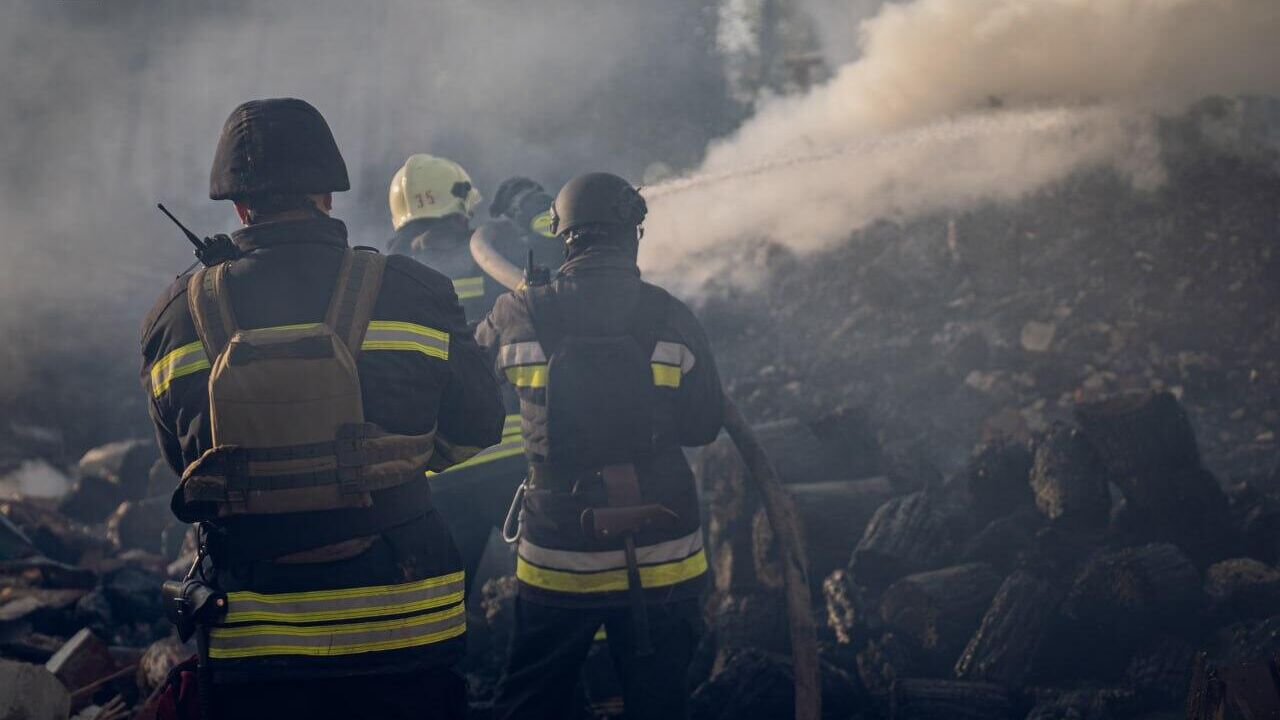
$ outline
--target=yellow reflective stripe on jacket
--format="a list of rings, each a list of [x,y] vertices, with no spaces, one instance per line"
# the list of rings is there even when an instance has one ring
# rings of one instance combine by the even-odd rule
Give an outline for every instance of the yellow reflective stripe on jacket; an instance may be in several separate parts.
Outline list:
[[[222,659],[284,655],[333,656],[424,645],[459,636],[465,632],[464,575],[462,571],[409,583],[328,590],[268,594],[249,591],[228,592],[227,613],[219,625],[210,629],[210,657]]]
[[[375,320],[370,323],[361,347],[366,351],[401,351],[420,352],[430,357],[447,360],[449,351],[449,334],[443,331],[412,323],[396,321],[381,321]]]
[[[235,591],[228,593],[228,610],[223,620],[225,624],[248,622],[323,622],[405,614],[457,603],[463,601],[464,573],[460,571],[448,575],[402,584],[292,593],[266,594],[248,591]]]
[[[215,627],[210,629],[209,656],[214,659],[228,659],[282,655],[325,657],[409,648],[440,642],[463,635],[466,630],[465,606],[459,603],[445,610],[402,618],[356,623],[302,626],[273,624],[261,624],[233,627]]]
[[[651,358],[651,365],[654,386],[679,389],[683,375],[691,371],[695,364],[696,359],[688,347],[680,343],[664,341],[659,341],[655,345]]]
[[[469,459],[452,466],[444,471],[445,473],[482,464],[517,455],[523,454],[524,446],[519,414],[506,415],[501,442],[481,451]],[[433,471],[427,471],[428,476],[439,474]]]
[[[546,386],[548,374],[548,367],[545,363],[504,368],[505,375],[512,385],[523,388],[541,388]]]
[[[158,397],[167,391],[173,380],[210,368],[211,364],[200,341],[196,341],[182,346],[168,353],[151,367],[150,377],[153,396]]]
[[[460,300],[472,299],[484,296],[484,276],[476,276],[478,277],[456,278],[452,281],[455,292]]]
[[[626,568],[590,573],[579,573],[546,569],[537,566],[518,556],[517,561],[517,579],[533,587],[562,593],[595,593],[624,591],[629,588]],[[707,571],[707,563],[704,550],[699,549],[696,554],[683,560],[638,568],[643,588],[656,588],[669,586],[697,578]]]
[[[654,385],[660,387],[678,388],[681,383],[682,375],[679,367],[675,367],[658,363],[651,363],[652,372]]]
[[[626,558],[623,550],[597,551],[572,551],[541,547],[522,537],[518,545],[517,566],[517,579],[532,586],[558,592],[577,593],[610,592],[627,590]],[[685,536],[636,548],[636,561],[640,565],[641,585],[647,588],[666,586],[693,579],[705,572],[707,567],[700,528]]]

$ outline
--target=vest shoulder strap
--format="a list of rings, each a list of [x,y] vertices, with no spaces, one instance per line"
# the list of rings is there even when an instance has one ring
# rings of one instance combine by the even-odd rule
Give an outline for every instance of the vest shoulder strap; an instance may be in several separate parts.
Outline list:
[[[641,284],[640,293],[630,326],[632,335],[643,349],[652,353],[666,326],[671,298],[667,291],[655,285]]]
[[[660,287],[642,283],[638,290],[637,301],[628,319],[624,333],[634,338],[642,349],[652,351],[664,330],[668,316],[670,295]],[[567,328],[565,318],[552,285],[527,286],[523,292],[535,335],[547,356],[552,355],[566,334],[571,334]]]
[[[346,345],[353,358],[358,358],[379,295],[387,258],[372,250],[353,248],[346,251],[326,316],[325,322]]]
[[[223,263],[210,268],[203,268],[190,277],[188,283],[188,306],[197,334],[211,361],[219,356],[239,329],[229,295],[225,276],[228,263]]]

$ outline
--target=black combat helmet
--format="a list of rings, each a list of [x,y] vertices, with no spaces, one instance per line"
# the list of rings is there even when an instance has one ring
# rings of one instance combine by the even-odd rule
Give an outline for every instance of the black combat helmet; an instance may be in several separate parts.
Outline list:
[[[581,175],[569,181],[557,194],[551,209],[551,232],[560,235],[583,225],[596,224],[636,227],[643,221],[647,212],[647,205],[639,192],[624,179],[609,173],[596,172]]]
[[[264,195],[300,195],[348,190],[350,186],[345,164],[328,125],[319,111],[305,101],[289,98],[247,101],[236,108],[225,122],[214,157],[210,178],[210,198],[214,200],[234,199]]]

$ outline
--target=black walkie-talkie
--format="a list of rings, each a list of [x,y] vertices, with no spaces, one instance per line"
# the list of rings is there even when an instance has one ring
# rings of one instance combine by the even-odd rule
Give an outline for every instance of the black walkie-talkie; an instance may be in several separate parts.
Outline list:
[[[185,226],[161,203],[157,203],[158,209],[177,225],[194,247],[194,254],[197,259],[197,263],[210,267],[238,258],[241,254],[228,234],[218,234],[201,239]],[[194,268],[196,263],[192,263],[183,274]]]
[[[527,286],[534,286],[545,285],[550,282],[550,270],[546,267],[535,264],[533,250],[529,248],[527,256],[526,267],[524,271],[524,284]]]

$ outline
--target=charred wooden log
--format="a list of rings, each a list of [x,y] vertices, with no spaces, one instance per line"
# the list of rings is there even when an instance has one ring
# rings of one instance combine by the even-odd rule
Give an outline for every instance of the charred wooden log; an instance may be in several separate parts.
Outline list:
[[[846,407],[808,421],[792,418],[755,426],[754,431],[768,455],[779,465],[779,480],[785,484],[848,480],[877,476],[884,473],[884,461],[876,434],[864,412]]]
[[[979,447],[962,473],[961,478],[970,498],[971,509],[977,525],[981,526],[991,521],[1011,514],[1023,508],[1034,507],[1034,496],[1031,490],[1030,479],[1032,456],[1025,444],[1003,439]]]
[[[795,691],[792,662],[787,656],[747,649],[729,653],[711,677],[695,689],[690,699],[690,716],[703,720],[770,720],[793,717]],[[849,717],[865,704],[865,693],[854,678],[824,660],[821,664],[821,691],[824,701],[824,717],[837,718]]]
[[[1109,517],[1111,502],[1107,486],[1107,472],[1096,452],[1083,435],[1077,429],[1057,423],[1046,434],[1036,447],[1031,475],[1031,482],[1037,508],[1050,520],[1065,527],[1090,530],[1105,528]]]
[[[844,564],[863,527],[878,507],[893,494],[892,485],[880,475],[884,462],[874,435],[860,411],[842,410],[808,421],[788,419],[752,428],[794,501],[806,529],[807,539],[821,538],[821,542],[808,542],[812,591],[817,591],[821,577]],[[759,580],[756,573],[757,554],[753,551],[759,539],[761,548],[773,548],[767,524],[755,518],[761,506],[758,491],[750,482],[738,451],[728,437],[723,437],[701,452],[693,466],[704,496],[710,500],[708,531],[716,590],[723,592],[754,591]],[[769,587],[781,586],[776,567],[769,567],[764,580]],[[769,552],[758,553],[767,567]],[[763,531],[766,537],[754,538],[754,533]]]
[[[1114,476],[1124,482],[1132,478],[1165,476],[1200,466],[1200,456],[1195,436],[1186,413],[1173,395],[1167,392],[1126,394],[1094,403],[1081,404],[1075,408],[1075,416],[1083,432]]]
[[[753,517],[759,506],[759,496],[747,475],[747,470],[730,439],[723,436],[700,452],[694,464],[694,471],[701,487],[701,494],[709,500],[708,539],[715,591],[723,593],[754,591],[758,584],[754,568],[752,525]]]
[[[1159,638],[1194,635],[1201,625],[1203,598],[1197,570],[1177,548],[1168,544],[1154,544],[1094,555],[1077,573],[1062,607],[1062,622],[1048,639],[1036,662],[1038,674],[1055,679],[1089,679],[1114,681],[1122,676],[1135,651]]]
[[[1180,638],[1163,638],[1135,653],[1124,674],[1124,685],[1132,689],[1141,708],[1145,710],[1170,709],[1178,707],[1185,699],[1192,673],[1196,653],[1192,645]]]
[[[816,595],[821,589],[819,582],[834,570],[845,566],[864,529],[879,507],[893,496],[893,488],[887,478],[878,477],[851,481],[788,484],[785,488],[794,500],[804,528],[812,591]],[[762,508],[754,516],[752,526],[752,545],[756,577],[767,588],[782,588],[782,577],[774,535]]]
[[[856,582],[868,588],[883,588],[898,578],[910,574],[935,569],[949,564],[955,555],[961,520],[952,511],[923,491],[890,500],[878,509],[868,525],[854,551],[850,567]]]
[[[1013,569],[1019,557],[1031,548],[1038,532],[1045,524],[1045,519],[1033,506],[992,521],[966,540],[957,559],[964,563],[984,562],[996,569],[1007,573]]]
[[[856,657],[856,665],[859,678],[863,686],[873,696],[887,699],[895,682],[901,677],[909,677],[916,673],[918,650],[910,642],[892,633],[885,633],[877,639],[869,641]]]
[[[1003,580],[987,564],[974,563],[911,575],[896,582],[886,590],[881,599],[880,617],[887,627],[912,639],[927,653],[945,661],[945,666],[950,667],[978,626]]]
[[[718,650],[716,670],[729,652],[750,648],[783,654],[790,653],[790,640],[786,600],[781,592],[756,593],[714,593],[707,603],[708,629],[715,637]]]
[[[1135,693],[1127,688],[1098,688],[1060,692],[1052,691],[1038,694],[1036,704],[1026,716],[1026,720],[1105,720],[1116,717],[1131,717],[1138,705]]]
[[[1143,546],[1098,554],[1078,573],[1062,609],[1067,616],[1089,627],[1098,628],[1108,637],[1144,635],[1172,623],[1186,622],[1203,606],[1199,574],[1187,557],[1171,544],[1151,544]]]
[[[1205,573],[1204,590],[1209,599],[1213,615],[1223,620],[1261,618],[1269,617],[1280,608],[1280,570],[1251,558],[1237,558],[1213,564]]]
[[[1043,640],[1047,636],[1067,589],[1048,573],[1019,568],[1004,580],[983,617],[982,621],[957,662],[955,672],[957,679],[989,681],[1016,688],[1025,680]]]
[[[851,645],[865,624],[865,617],[867,602],[861,589],[856,586],[848,572],[844,570],[835,570],[823,581],[823,594],[826,608],[827,626],[834,636],[838,645]]]
[[[1230,514],[1227,498],[1216,478],[1202,467],[1195,437],[1186,413],[1174,397],[1167,393],[1130,394],[1075,409],[1083,431],[1123,491],[1128,505],[1130,529],[1146,541],[1171,542],[1179,546],[1201,567],[1236,554],[1240,548],[1240,538]]]
[[[891,718],[898,720],[1009,720],[1013,713],[1013,705],[1005,687],[992,683],[929,679],[902,679],[895,683],[892,691]]]

